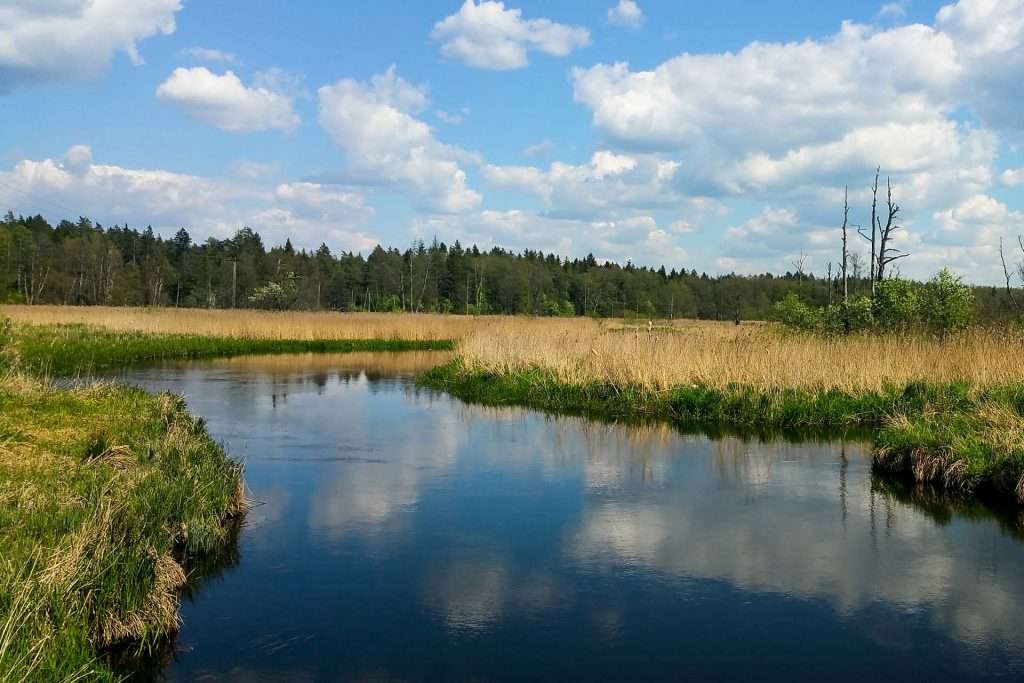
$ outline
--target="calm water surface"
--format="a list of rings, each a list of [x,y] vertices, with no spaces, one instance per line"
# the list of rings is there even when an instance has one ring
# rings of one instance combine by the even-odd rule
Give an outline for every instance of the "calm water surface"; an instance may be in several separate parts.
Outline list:
[[[523,410],[474,407],[412,386],[411,373],[440,361],[434,354],[239,358],[132,370],[125,378],[148,388],[180,392],[234,457],[244,460],[251,496],[262,503],[248,514],[232,565],[206,577],[182,603],[183,628],[161,674],[169,680],[421,681],[612,680],[885,680],[911,676],[916,680],[1020,679],[1024,674],[1024,551],[1018,526],[976,507],[952,508],[940,500],[873,480],[863,444],[837,442],[789,443],[682,435],[667,426],[629,427],[550,417]]]

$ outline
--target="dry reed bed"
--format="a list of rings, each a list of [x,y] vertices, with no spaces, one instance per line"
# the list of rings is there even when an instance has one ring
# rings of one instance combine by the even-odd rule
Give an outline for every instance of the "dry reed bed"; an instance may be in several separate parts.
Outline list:
[[[692,324],[666,331],[640,329],[620,331],[589,321],[557,321],[516,320],[477,330],[461,340],[457,348],[467,370],[507,374],[538,367],[552,373],[557,381],[573,385],[600,382],[658,390],[693,384],[716,388],[741,385],[764,391],[783,389],[838,390],[854,395],[918,381],[933,383],[966,382],[975,386],[996,386],[1024,380],[1024,334],[977,329],[948,339],[915,336],[899,337],[862,336],[831,338],[788,335],[769,325]]]
[[[135,331],[149,333],[185,333],[209,336],[255,339],[322,340],[347,339],[453,340],[462,338],[474,330],[486,328],[503,323],[499,317],[476,318],[464,316],[432,314],[411,314],[312,312],[271,312],[265,311],[119,307],[21,306],[0,306],[0,317],[6,316],[16,322],[35,324],[63,324],[74,323],[94,325],[117,331]]]

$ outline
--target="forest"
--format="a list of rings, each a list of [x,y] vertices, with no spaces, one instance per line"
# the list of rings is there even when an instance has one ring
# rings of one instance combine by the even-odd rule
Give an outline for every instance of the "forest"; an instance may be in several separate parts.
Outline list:
[[[837,271],[832,277],[805,272],[801,263],[783,274],[708,274],[686,264],[666,264],[658,268],[598,261],[593,255],[572,259],[530,250],[517,253],[496,247],[489,250],[435,240],[430,243],[417,242],[403,250],[378,246],[368,254],[331,251],[324,243],[316,251],[296,250],[290,242],[268,248],[256,231],[244,226],[232,238],[194,242],[185,228],[166,240],[149,227],[103,226],[84,217],[53,226],[41,216],[15,216],[10,212],[0,220],[0,303],[358,311],[383,312],[412,311],[463,314],[524,314],[528,315],[753,320],[772,318],[777,303],[793,294],[809,306],[822,307],[841,300],[843,285]],[[1016,315],[1012,289],[992,286],[973,286],[973,318],[981,322]],[[852,295],[871,291],[871,276],[853,253],[846,285]]]

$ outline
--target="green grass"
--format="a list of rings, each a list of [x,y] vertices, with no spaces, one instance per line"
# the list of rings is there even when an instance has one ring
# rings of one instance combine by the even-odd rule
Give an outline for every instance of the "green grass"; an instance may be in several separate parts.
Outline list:
[[[396,339],[334,340],[295,340],[249,339],[178,334],[150,334],[138,332],[118,332],[99,327],[77,324],[61,325],[19,325],[12,328],[13,345],[17,350],[22,368],[37,374],[68,375],[157,360],[220,357],[254,354],[271,354],[321,352],[448,350],[453,346],[451,341],[415,341]]]
[[[424,373],[419,382],[469,401],[492,405],[518,405],[548,411],[626,420],[659,419],[681,424],[722,425],[763,430],[823,430],[872,429],[874,434],[874,465],[877,470],[912,477],[921,483],[937,484],[962,495],[989,493],[1024,504],[1024,385],[982,389],[964,383],[942,384],[915,383],[886,387],[883,391],[850,394],[835,390],[823,391],[784,389],[768,391],[747,386],[712,387],[696,385],[681,386],[662,391],[606,383],[564,384],[546,370],[534,369],[505,374],[467,370],[458,360]]]
[[[228,520],[242,512],[241,471],[210,438],[201,422],[189,417],[180,398],[169,395],[154,396],[134,388],[104,385],[65,391],[26,376],[9,375],[0,385],[0,546],[4,550],[0,566],[0,680],[115,680],[115,675],[98,651],[130,641],[137,648],[153,647],[177,627],[177,594],[193,559],[217,552],[230,540]]]

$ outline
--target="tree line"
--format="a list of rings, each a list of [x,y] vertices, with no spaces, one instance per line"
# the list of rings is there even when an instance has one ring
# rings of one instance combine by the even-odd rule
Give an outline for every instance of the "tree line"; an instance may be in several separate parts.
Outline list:
[[[103,226],[85,217],[52,225],[41,216],[15,216],[10,212],[0,220],[0,303],[200,307],[393,312],[404,311],[467,314],[504,314],[737,320],[770,318],[777,303],[792,293],[810,306],[825,307],[845,294],[869,293],[879,274],[852,257],[841,275],[821,277],[804,271],[802,260],[794,270],[780,275],[711,275],[676,264],[667,269],[599,261],[593,256],[571,259],[528,249],[518,253],[496,247],[485,251],[474,245],[417,242],[403,250],[378,246],[368,253],[333,252],[324,244],[314,251],[295,249],[290,241],[268,249],[257,232],[245,226],[230,238],[194,242],[185,228],[166,240],[149,227]],[[1013,314],[1012,290],[993,287],[974,287],[975,316],[983,319]]]

